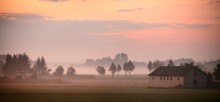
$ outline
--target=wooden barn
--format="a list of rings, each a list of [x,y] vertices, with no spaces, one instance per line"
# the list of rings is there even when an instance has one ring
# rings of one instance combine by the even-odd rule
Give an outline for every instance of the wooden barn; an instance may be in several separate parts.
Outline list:
[[[207,87],[207,80],[208,82],[207,74],[197,67],[195,66],[185,67],[187,66],[162,66],[156,69],[156,70],[149,74],[149,87],[192,87],[190,88],[195,87],[201,88],[202,87]]]

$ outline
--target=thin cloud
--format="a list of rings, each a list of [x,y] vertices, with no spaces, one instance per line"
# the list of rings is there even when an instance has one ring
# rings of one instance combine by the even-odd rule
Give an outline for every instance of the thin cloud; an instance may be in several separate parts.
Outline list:
[[[29,13],[0,13],[0,18],[3,19],[16,19],[25,20],[40,19],[44,19],[45,17],[41,15]]]
[[[143,8],[135,8],[131,9],[121,9],[117,11],[119,12],[132,12],[141,11],[145,9]]]
[[[67,0],[40,0],[38,1],[49,2],[55,2],[55,3],[69,1]],[[83,1],[84,1],[85,0],[83,0]]]
[[[219,16],[217,17],[216,18],[216,19],[220,19],[220,16]]]
[[[220,2],[220,0],[211,0],[213,1],[209,1],[208,4],[219,4]]]
[[[9,19],[13,19],[13,21],[20,20],[18,21],[24,20],[22,21],[27,21],[27,24],[30,20],[32,22],[36,21],[39,22],[39,19],[43,23],[38,25],[49,25],[50,27],[53,26],[56,28],[64,28],[70,31],[70,32],[74,32],[78,31],[80,32],[78,33],[87,31],[89,32],[100,33],[110,31],[122,31],[126,30],[143,29],[149,29],[168,28],[207,28],[214,25],[206,24],[196,24],[176,23],[172,24],[166,23],[152,23],[138,22],[134,22],[123,20],[67,20],[57,21],[49,18],[50,19],[45,19],[49,17],[41,15],[29,13],[20,13],[22,14],[16,13],[0,13],[0,18],[1,22],[10,22],[14,23]]]
[[[179,28],[206,28],[212,26],[208,24],[191,24],[179,23],[175,23],[175,25],[174,23],[172,27]]]

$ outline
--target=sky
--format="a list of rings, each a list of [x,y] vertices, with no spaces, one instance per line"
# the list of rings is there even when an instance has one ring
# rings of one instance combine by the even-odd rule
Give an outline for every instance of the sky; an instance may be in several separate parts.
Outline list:
[[[88,58],[96,59],[102,57],[109,56],[113,58],[115,54],[122,52],[128,54],[131,60],[142,61],[146,62],[150,60],[160,60],[184,58],[192,58],[199,61],[220,59],[220,11],[220,0],[0,0],[0,54],[12,54],[27,53],[31,59],[36,60],[39,56],[44,56],[47,62],[68,63],[83,63]]]

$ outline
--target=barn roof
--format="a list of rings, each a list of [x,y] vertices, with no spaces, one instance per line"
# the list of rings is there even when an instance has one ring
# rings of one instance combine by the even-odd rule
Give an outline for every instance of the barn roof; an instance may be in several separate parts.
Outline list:
[[[156,70],[149,74],[149,76],[183,76],[189,72],[195,69],[195,68],[198,69],[197,67],[193,66],[189,67],[179,66],[160,66],[160,67],[156,69]]]

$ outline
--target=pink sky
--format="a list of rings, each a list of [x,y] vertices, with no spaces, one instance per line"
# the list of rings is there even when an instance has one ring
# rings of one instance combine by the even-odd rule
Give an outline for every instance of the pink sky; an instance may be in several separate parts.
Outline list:
[[[115,53],[123,52],[127,53],[132,60],[144,61],[160,59],[192,58],[196,60],[207,60],[220,58],[220,42],[219,38],[220,26],[220,15],[219,11],[220,7],[220,0],[0,0],[0,54],[5,54],[9,53],[14,54],[22,53],[26,52],[32,59],[36,59],[39,56],[44,56],[48,62],[55,62],[78,63],[83,62],[85,59],[90,58],[96,59],[97,58],[108,56],[114,57]]]

